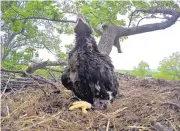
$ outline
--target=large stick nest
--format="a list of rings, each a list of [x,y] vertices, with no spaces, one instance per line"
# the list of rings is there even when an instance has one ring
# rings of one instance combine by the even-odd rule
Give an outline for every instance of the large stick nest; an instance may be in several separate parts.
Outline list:
[[[38,85],[34,86],[38,88],[36,88],[29,86],[29,88],[25,88],[20,90],[7,92],[8,93],[2,92],[1,95],[2,106],[1,109],[1,129],[5,131],[6,130],[51,130],[68,131],[72,130],[77,131],[91,131],[95,130],[104,131],[104,130],[111,131],[117,130],[117,131],[140,130],[161,130],[176,131],[180,130],[180,81],[171,81],[151,79],[138,79],[134,77],[120,74],[119,77],[120,88],[119,89],[121,96],[115,100],[111,107],[106,110],[101,111],[95,110],[89,110],[87,114],[82,114],[81,110],[69,111],[68,109],[74,100],[72,98],[72,93],[68,93],[64,91],[65,88],[61,86],[59,88],[62,92],[55,91],[52,84],[48,84],[40,89]],[[30,78],[23,77],[23,81]],[[43,90],[47,93],[45,95],[42,90]],[[4,83],[8,83],[4,81]]]

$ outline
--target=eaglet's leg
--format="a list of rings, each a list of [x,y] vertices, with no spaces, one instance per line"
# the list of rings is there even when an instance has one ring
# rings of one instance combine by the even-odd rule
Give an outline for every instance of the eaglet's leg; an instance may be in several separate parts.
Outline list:
[[[111,104],[110,100],[107,100],[95,99],[93,105],[94,108],[97,109],[101,110],[105,109],[111,105]]]
[[[99,97],[95,97],[94,100],[93,105],[95,109],[102,109],[100,110],[105,109],[110,106],[113,100],[112,92],[108,91],[104,91],[106,92],[99,92],[102,93],[104,95],[102,99],[99,95]]]

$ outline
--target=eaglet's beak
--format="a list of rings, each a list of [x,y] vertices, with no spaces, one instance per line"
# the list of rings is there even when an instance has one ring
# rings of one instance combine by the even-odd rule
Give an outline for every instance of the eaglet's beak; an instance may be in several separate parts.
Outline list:
[[[92,32],[92,29],[91,28],[87,22],[84,16],[80,13],[78,13],[78,16],[75,27],[74,29],[75,33],[83,35],[82,34],[90,33],[89,34],[93,33]]]

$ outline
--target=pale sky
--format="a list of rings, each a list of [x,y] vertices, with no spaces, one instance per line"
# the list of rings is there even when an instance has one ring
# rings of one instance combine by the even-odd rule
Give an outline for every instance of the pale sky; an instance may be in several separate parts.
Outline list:
[[[122,48],[123,53],[119,54],[118,52],[117,54],[117,50],[114,46],[110,56],[111,58],[115,67],[115,69],[122,69],[129,70],[133,69],[133,67],[138,65],[138,63],[142,60],[148,63],[150,67],[150,69],[157,69],[159,63],[163,58],[167,57],[173,53],[173,52],[180,51],[180,20],[179,22],[164,30],[157,31],[140,34],[127,37],[129,38],[120,43]],[[72,43],[74,39],[74,35],[69,36],[67,35],[62,35],[61,37],[62,43],[60,44],[70,44]],[[45,59],[51,58],[52,61],[52,55],[48,54],[43,51],[43,53],[39,53],[41,57],[41,54],[45,54],[46,58]],[[146,20],[142,22],[142,24],[158,22],[154,20]]]
[[[129,36],[127,40],[123,41],[121,44],[123,53],[119,54],[117,52],[115,47],[113,47],[113,49],[110,55],[112,59],[114,65],[116,69],[131,69],[135,66],[137,66],[140,61],[143,60],[149,64],[151,70],[152,69],[157,69],[159,62],[160,61],[165,57],[167,57],[173,53],[173,52],[180,51],[180,20],[179,22],[164,30],[157,31],[134,35],[133,36]]]

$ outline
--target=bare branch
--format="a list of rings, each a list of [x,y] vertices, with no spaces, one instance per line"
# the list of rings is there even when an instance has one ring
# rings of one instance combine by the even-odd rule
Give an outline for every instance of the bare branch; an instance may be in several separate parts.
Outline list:
[[[37,19],[41,20],[45,20],[57,22],[70,23],[77,23],[75,21],[71,20],[58,20],[47,18],[33,17],[26,17],[28,18],[24,18],[16,19],[17,20],[32,20],[30,19],[35,20],[39,20]]]
[[[47,65],[45,66],[63,66],[67,65],[67,62],[65,61],[48,61]]]
[[[141,12],[151,14],[155,14],[159,13],[164,14],[175,15],[180,13],[180,12],[175,11],[170,9],[152,9],[146,10],[140,9],[135,11],[136,12]]]
[[[171,18],[170,17],[166,17],[162,18],[163,17],[152,16],[154,17],[150,17],[156,19],[161,19],[166,20],[164,19],[170,20]],[[176,20],[179,21],[180,21],[180,20]]]
[[[47,60],[49,61],[45,61],[38,63],[33,64],[27,68],[26,72],[32,74],[33,73],[38,69],[43,69],[44,67],[44,70],[46,66],[63,66],[67,65],[67,62],[65,61],[51,61]]]
[[[141,18],[138,22],[137,25],[138,28],[140,22],[144,19],[151,18],[149,17],[145,17]]]
[[[180,16],[180,12],[179,14],[175,14],[177,15],[172,16],[170,20],[167,20],[163,22],[158,23],[148,24],[137,27],[128,28],[124,28],[125,30],[124,32],[119,34],[119,36],[127,36],[136,34],[140,34],[141,33],[154,31],[159,30],[165,29],[173,25],[177,20]],[[122,30],[122,27],[121,28]]]
[[[128,26],[129,28],[132,20],[133,15],[137,12],[141,12],[151,14],[155,14],[159,13],[164,14],[175,15],[180,13],[180,12],[178,12],[168,9],[154,9],[144,10],[138,9],[140,10],[134,10],[136,11],[132,12],[130,19],[130,21]]]
[[[56,69],[45,67],[42,69],[47,69],[53,71],[54,72],[58,72],[63,73],[65,71]]]
[[[23,76],[27,76],[31,79],[45,83],[49,84],[57,88],[58,89],[59,88],[57,83],[52,82],[52,81],[45,78],[44,77],[40,78],[36,76],[34,76],[30,74],[25,71],[21,70],[8,70],[1,68],[2,73],[3,72],[16,73],[23,74]],[[37,83],[38,82],[34,83],[37,84]]]
[[[47,70],[49,74],[56,83],[57,81],[53,73],[52,73],[50,69],[47,69]]]

